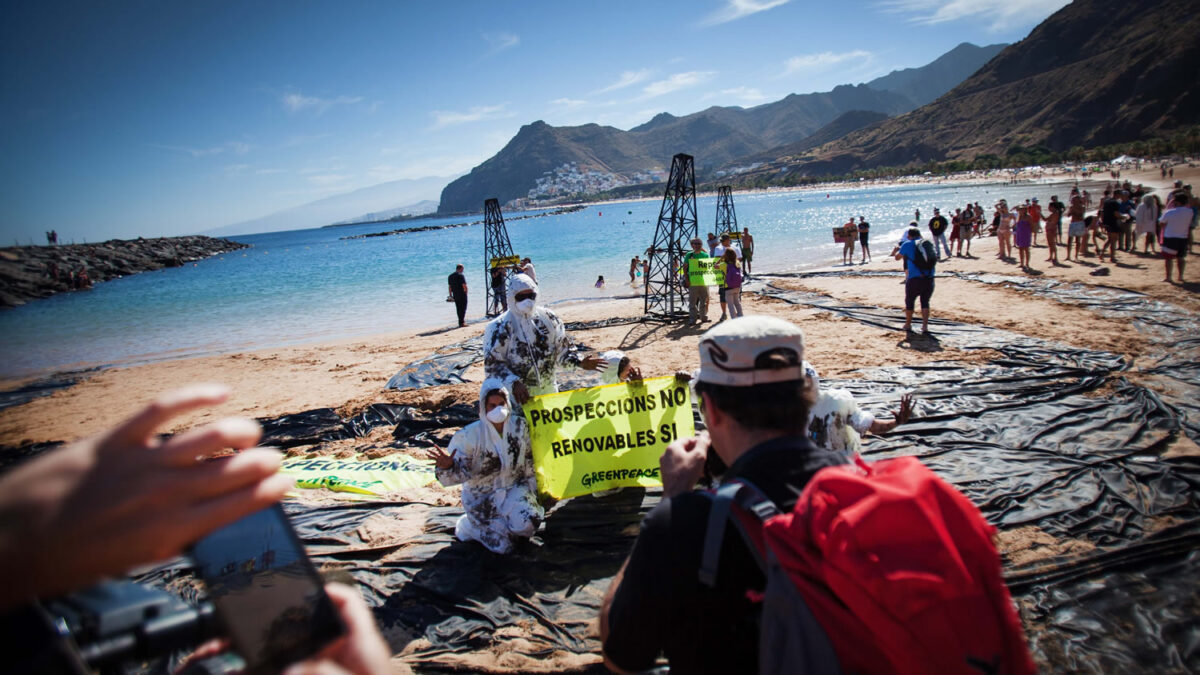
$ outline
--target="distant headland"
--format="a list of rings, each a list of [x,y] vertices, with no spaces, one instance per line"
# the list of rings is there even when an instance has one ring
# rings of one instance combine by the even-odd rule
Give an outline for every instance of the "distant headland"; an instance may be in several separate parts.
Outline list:
[[[44,298],[63,291],[84,290],[99,282],[141,272],[179,266],[215,255],[249,247],[244,244],[225,239],[197,235],[179,237],[126,240],[110,240],[102,243],[0,248],[0,308],[10,308],[35,299]]]

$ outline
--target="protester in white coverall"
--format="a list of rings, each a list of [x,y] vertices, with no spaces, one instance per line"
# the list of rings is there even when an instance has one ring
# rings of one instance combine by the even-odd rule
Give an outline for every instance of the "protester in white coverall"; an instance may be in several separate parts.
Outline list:
[[[851,393],[842,389],[819,390],[820,377],[815,368],[805,360],[802,365],[809,383],[810,409],[807,436],[815,446],[840,453],[851,461],[861,453],[861,435],[869,432],[873,434],[883,434],[906,422],[911,415],[912,405],[910,393],[902,395],[900,408],[891,421],[881,421],[876,419],[873,414],[860,408]]]
[[[640,369],[632,365],[631,359],[623,352],[619,350],[612,350],[601,353],[600,357],[603,361],[605,366],[601,368],[601,385],[613,384],[642,379]]]
[[[444,487],[461,484],[464,513],[456,523],[455,536],[462,541],[477,541],[492,552],[503,554],[511,552],[516,541],[533,535],[544,518],[544,510],[538,502],[536,478],[532,460],[527,421],[522,415],[514,413],[506,390],[500,380],[491,377],[482,384],[479,403],[479,420],[468,425],[455,434],[450,443],[448,453],[438,448],[429,451],[427,456],[435,461],[437,478]]]
[[[569,340],[563,323],[553,311],[537,304],[537,283],[523,273],[511,277],[508,288],[508,309],[489,323],[485,329],[483,341],[485,377],[497,377],[512,394],[519,408],[529,397],[558,391],[554,376],[559,366],[580,367],[589,370],[601,370],[605,367],[598,356],[590,356],[581,359]]]

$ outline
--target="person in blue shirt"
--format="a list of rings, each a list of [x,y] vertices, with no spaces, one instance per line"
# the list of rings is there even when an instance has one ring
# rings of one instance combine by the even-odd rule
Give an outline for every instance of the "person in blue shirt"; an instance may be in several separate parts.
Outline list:
[[[921,299],[922,333],[929,335],[928,324],[930,312],[930,301],[934,288],[934,269],[932,264],[925,265],[925,270],[918,263],[918,256],[924,257],[920,229],[914,226],[909,228],[906,240],[892,251],[896,260],[904,259],[906,268],[905,297],[905,333],[913,332],[911,325],[916,299]],[[936,262],[936,254],[931,262]]]

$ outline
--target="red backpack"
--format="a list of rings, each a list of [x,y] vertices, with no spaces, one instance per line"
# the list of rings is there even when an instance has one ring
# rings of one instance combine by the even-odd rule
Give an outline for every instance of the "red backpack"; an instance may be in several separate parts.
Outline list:
[[[768,579],[762,598],[759,673],[856,673],[1014,675],[1035,672],[1019,619],[1001,575],[1000,560],[992,541],[995,530],[968,499],[911,456],[865,464],[822,468],[808,483],[791,513],[783,513],[752,484],[737,479],[717,489],[710,515],[700,573],[701,582],[714,586],[722,537],[729,514]]]

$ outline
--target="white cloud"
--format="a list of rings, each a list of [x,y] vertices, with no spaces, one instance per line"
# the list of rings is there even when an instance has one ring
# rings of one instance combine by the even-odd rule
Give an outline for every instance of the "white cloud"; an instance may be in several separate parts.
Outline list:
[[[362,96],[340,96],[333,98],[326,98],[305,96],[297,92],[292,92],[283,95],[281,101],[283,105],[288,111],[293,113],[311,109],[318,115],[322,115],[330,108],[336,105],[346,105],[358,103],[364,100]]]
[[[610,85],[591,93],[595,94],[601,94],[625,88],[641,82],[649,78],[652,73],[646,69],[635,71],[623,71],[617,81]]]
[[[489,56],[520,45],[520,38],[515,34],[507,32],[499,32],[497,33],[486,33],[481,37],[490,45]]]
[[[725,6],[719,9],[701,21],[699,25],[708,26],[726,23],[732,21],[786,4],[790,0],[726,0]]]
[[[516,114],[507,110],[507,102],[492,106],[479,106],[471,108],[469,112],[435,111],[431,113],[435,120],[431,129],[438,129],[467,123],[512,117]]]
[[[716,75],[716,71],[690,71],[688,72],[674,74],[665,79],[651,83],[643,89],[644,98],[651,98],[660,96],[704,83]]]
[[[1068,4],[1070,0],[883,0],[878,4],[885,11],[908,16],[909,22],[921,25],[934,25],[967,19],[972,20],[974,24],[984,23],[989,31],[998,32],[1025,26],[1033,26]]]
[[[717,99],[724,101],[738,101],[753,104],[768,100],[769,97],[756,88],[743,86],[724,90],[710,94],[705,97],[706,100]]]
[[[577,108],[582,106],[587,105],[588,101],[566,98],[565,97],[550,101],[551,104],[554,105],[569,109]]]
[[[474,153],[466,155],[427,155],[423,153],[414,153],[419,157],[411,161],[394,164],[382,164],[367,168],[367,176],[375,183],[396,180],[410,180],[436,176],[455,176],[466,173],[490,156],[493,152]]]
[[[781,76],[786,76],[801,72],[821,71],[847,62],[860,61],[865,62],[870,61],[873,57],[872,53],[862,50],[839,53],[827,52],[797,56],[788,59],[784,65],[784,71]]]

